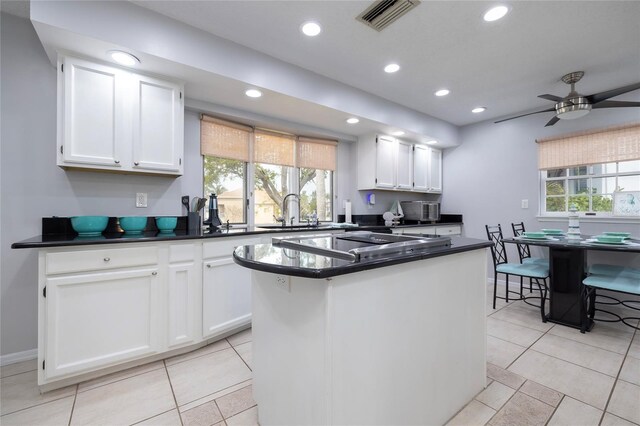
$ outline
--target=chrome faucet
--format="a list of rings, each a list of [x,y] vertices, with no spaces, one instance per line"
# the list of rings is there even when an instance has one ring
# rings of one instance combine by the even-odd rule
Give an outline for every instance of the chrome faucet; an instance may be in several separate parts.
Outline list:
[[[275,215],[274,217],[277,222],[281,222],[283,227],[286,226],[286,213],[288,212],[287,205],[287,200],[291,197],[295,197],[299,203],[300,199],[298,195],[294,193],[288,193],[283,199],[281,208],[282,216],[275,218]],[[293,221],[295,217],[296,216],[294,216],[290,218],[290,224],[293,225]]]

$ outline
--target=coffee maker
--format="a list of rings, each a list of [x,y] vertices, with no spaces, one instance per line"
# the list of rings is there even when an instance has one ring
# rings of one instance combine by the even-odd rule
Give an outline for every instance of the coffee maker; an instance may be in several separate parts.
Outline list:
[[[215,193],[211,193],[209,199],[208,218],[202,223],[209,226],[209,232],[215,232],[222,223],[219,217],[218,210],[218,203],[217,196]]]

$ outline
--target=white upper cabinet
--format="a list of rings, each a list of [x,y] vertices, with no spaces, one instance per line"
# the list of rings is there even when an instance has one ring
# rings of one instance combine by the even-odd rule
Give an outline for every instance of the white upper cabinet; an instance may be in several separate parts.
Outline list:
[[[182,172],[183,134],[183,120],[182,87],[176,84],[145,76],[135,75],[134,79],[135,91],[132,101],[133,115],[133,168],[155,171]]]
[[[399,189],[405,189],[410,190],[413,186],[413,144],[402,141],[397,141],[397,160],[396,164],[397,170],[396,177],[397,175],[396,187]]]
[[[396,169],[395,159],[396,157],[396,141],[392,139],[382,137],[378,137],[376,144],[376,158],[375,181],[375,186],[379,188],[387,188],[391,189],[395,187],[396,183],[395,173]]]
[[[429,171],[430,149],[429,147],[422,145],[414,145],[413,165],[414,185],[413,189],[416,191],[425,192],[429,191]]]
[[[184,119],[183,86],[176,83],[133,73],[129,71],[67,56],[59,58],[58,69],[58,166],[65,167],[176,175],[182,175]]]
[[[360,137],[357,143],[358,179],[358,190],[383,189],[387,190],[438,193],[442,192],[442,160],[441,151],[429,147],[408,142],[385,136]]]

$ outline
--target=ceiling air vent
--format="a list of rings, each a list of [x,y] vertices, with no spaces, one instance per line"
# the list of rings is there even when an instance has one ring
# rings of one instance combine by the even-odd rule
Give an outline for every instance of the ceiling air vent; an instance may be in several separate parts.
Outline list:
[[[388,26],[409,11],[419,5],[420,0],[379,0],[376,1],[356,18],[356,19],[377,30],[380,31]]]

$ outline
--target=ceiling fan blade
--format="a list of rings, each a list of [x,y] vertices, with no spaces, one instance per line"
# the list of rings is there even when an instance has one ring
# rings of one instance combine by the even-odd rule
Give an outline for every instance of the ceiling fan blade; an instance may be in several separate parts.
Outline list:
[[[563,100],[563,99],[564,98],[549,94],[545,94],[541,95],[538,95],[538,97],[544,99],[556,102],[559,102]]]
[[[555,107],[554,107],[534,112],[521,115],[504,119],[496,121],[496,122],[493,123],[499,123],[510,120],[526,116],[540,113],[547,112],[555,111]]]
[[[590,95],[585,97],[593,104],[595,104],[613,97],[635,90],[640,89],[640,83],[636,83],[631,85],[630,85],[611,90]]]
[[[593,109],[600,108],[610,108],[631,107],[640,107],[640,102],[613,101],[607,101],[609,100],[605,101],[602,101],[592,106]]]
[[[557,116],[554,116],[553,118],[549,120],[545,126],[545,127],[552,126],[560,120]]]

